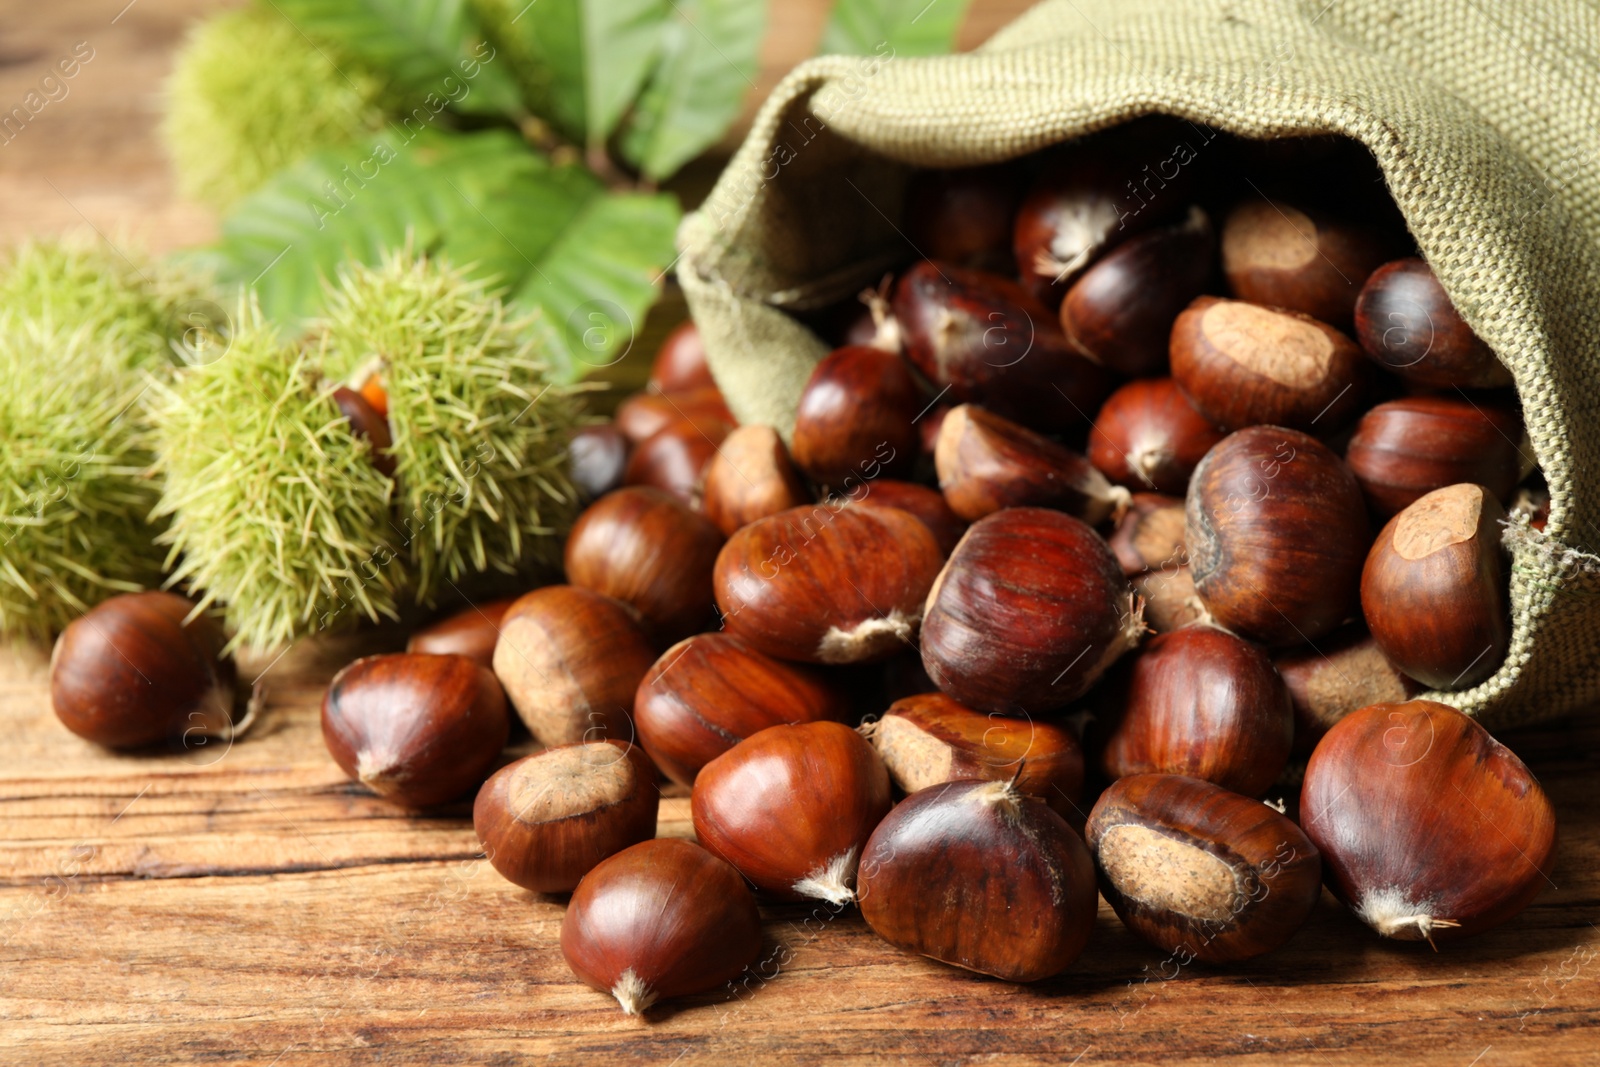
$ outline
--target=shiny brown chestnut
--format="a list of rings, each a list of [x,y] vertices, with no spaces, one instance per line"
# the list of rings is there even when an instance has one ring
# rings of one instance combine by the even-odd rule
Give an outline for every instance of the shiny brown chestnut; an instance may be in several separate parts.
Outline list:
[[[1424,688],[1389,661],[1364,627],[1352,624],[1314,647],[1280,656],[1274,663],[1289,690],[1295,718],[1295,738],[1291,754],[1306,758],[1329,729],[1349,713],[1374,704],[1404,702]]]
[[[907,185],[902,227],[917,254],[931,259],[1004,274],[1013,273],[1015,266],[1011,247],[1013,218],[1022,194],[1021,174],[1015,164],[1003,164],[925,171],[915,174]]]
[[[1369,628],[1382,653],[1404,673],[1435,689],[1467,689],[1492,675],[1503,660],[1510,643],[1509,589],[1500,532],[1506,513],[1494,496],[1481,486],[1464,483],[1443,488],[1423,496],[1389,521],[1370,550],[1361,579],[1361,604]]]
[[[1511,373],[1460,316],[1429,266],[1421,258],[1411,257],[1389,262],[1371,273],[1355,305],[1356,337],[1365,353],[1380,366],[1417,385],[1434,388],[1497,388],[1512,385]]]
[[[1478,933],[1513,918],[1549,883],[1557,835],[1553,808],[1536,779],[1520,759],[1468,716],[1434,701],[1414,700],[1403,703],[1374,705],[1346,716],[1323,737],[1308,763],[1301,795],[1301,820],[1308,835],[1322,852],[1328,885],[1361,919],[1383,936],[1405,940],[1435,940]]]
[[[1105,897],[1128,928],[1163,951],[1175,954],[1178,962],[1228,963],[1253,958],[1280,947],[1303,925],[1320,896],[1322,865],[1318,849],[1294,822],[1267,805],[1194,778],[1164,774],[1143,774],[1119,779],[1104,792],[1090,814],[1086,829],[1087,844],[1095,856]]]
[[[1168,633],[1188,625],[1212,619],[1196,592],[1189,567],[1185,565],[1175,565],[1132,576],[1130,582],[1135,594],[1143,603],[1143,617],[1152,633]]]
[[[494,653],[494,671],[518,713],[536,740],[547,746],[608,739],[630,742],[635,738],[630,716],[635,690],[655,659],[654,649],[643,630],[620,603],[585,588],[558,585],[532,591],[513,603],[500,623],[501,634]]]
[[[893,307],[909,361],[952,401],[978,403],[995,413],[1039,431],[1080,435],[1088,429],[1090,417],[1116,384],[1113,374],[1070,348],[1057,317],[1014,282],[1001,276],[925,261],[905,271],[894,288]]]
[[[725,629],[768,655],[805,662],[840,664],[882,660],[911,642],[921,618],[924,601],[944,558],[928,527],[913,515],[895,508],[864,508],[830,503],[788,510],[745,527],[730,538],[715,561],[714,588]]]
[[[1101,767],[1111,779],[1151,773],[1181,775],[1212,782],[1231,792],[1259,797],[1275,782],[1287,762],[1292,741],[1293,715],[1287,688],[1261,647],[1213,626],[1195,624],[1152,638],[1119,671],[1114,713],[1101,756]]]
[[[685,504],[696,505],[701,501],[704,480],[726,434],[731,431],[731,424],[722,424],[715,428],[703,428],[681,420],[670,424],[637,445],[629,456],[623,479],[624,485],[653,487],[666,491]]]
[[[494,650],[500,634],[500,624],[516,598],[506,598],[473,605],[415,632],[407,642],[406,652],[462,655],[492,670]]]
[[[799,399],[791,442],[794,461],[814,482],[838,488],[850,477],[903,476],[909,473],[918,455],[918,432],[915,421],[926,403],[906,363],[896,353],[871,346],[846,346],[829,353],[815,366]]]
[[[943,495],[938,491],[919,484],[883,478],[864,483],[849,495],[851,503],[864,507],[889,507],[908,512],[922,521],[934,536],[942,555],[947,557],[969,525],[952,510]]]
[[[879,937],[900,948],[979,973],[1015,982],[1036,981],[1062,972],[1080,956],[1094,927],[1098,903],[1093,862],[1081,839],[1052,808],[1003,781],[957,781],[924,789],[897,805],[872,833],[860,865],[858,899],[863,918]]]
[[[1207,610],[1221,626],[1273,648],[1318,640],[1356,612],[1360,572],[1370,541],[1370,529],[1360,488],[1347,466],[1327,447],[1305,433],[1280,427],[1256,426],[1232,434],[1210,451],[1194,474],[1187,499],[1185,541],[1193,583]]]
[[[641,842],[607,858],[588,873],[574,892],[562,922],[560,940],[563,957],[578,978],[596,990],[614,996],[626,1014],[640,1016],[659,1000],[709,991],[730,983],[759,957],[761,946],[760,920],[754,897],[734,868],[691,842],[670,838]]]
[[[1499,502],[1506,503],[1531,465],[1520,418],[1509,408],[1448,396],[1412,396],[1378,404],[1361,418],[1346,450],[1346,459],[1363,490],[1373,515],[1382,518],[1390,517],[1428,492],[1464,481],[1484,485]]]
[[[137,747],[182,738],[231,737],[238,731],[233,719],[238,674],[233,659],[223,653],[228,639],[212,616],[195,613],[195,603],[174,593],[151,591],[112,596],[67,625],[56,641],[50,661],[51,702],[56,715],[68,729],[82,738],[113,748]]]
[[[321,724],[324,741],[335,762],[349,776],[386,799],[411,807],[424,808],[452,801],[477,788],[497,762],[510,734],[505,695],[492,673],[465,656],[401,653],[363,657],[348,665],[333,678],[321,704]]]
[[[1059,309],[1060,322],[1070,345],[1100,364],[1128,378],[1166,373],[1173,320],[1196,298],[1206,292],[1214,275],[1215,233],[1204,211],[1192,206],[1184,221],[1129,238],[1089,266],[1067,291]]]
[[[776,431],[769,426],[747,425],[736,429],[724,439],[706,470],[702,505],[705,515],[726,535],[731,535],[745,525],[809,501],[811,496]]]
[[[349,424],[352,435],[370,443],[372,465],[387,477],[395,477],[396,459],[391,452],[392,438],[386,417],[363,393],[346,387],[339,387],[333,391],[332,398]]]
[[[1204,418],[1170,377],[1129,382],[1116,390],[1102,405],[1089,438],[1088,459],[1110,480],[1125,487],[1174,494],[1185,493],[1193,471],[1208,450],[1226,435]]]
[[[1058,509],[1095,525],[1125,509],[1129,500],[1128,489],[1113,485],[1086,458],[1022,426],[968,403],[954,408],[944,420],[934,456],[941,491],[954,513],[971,522],[1006,507],[1031,506]]]
[[[516,761],[493,774],[480,789],[473,808],[473,826],[492,866],[506,879],[523,888],[542,893],[572,892],[584,875],[603,860],[629,846],[655,837],[659,798],[654,767],[639,747],[610,741],[592,741],[552,747]]]
[[[1069,820],[1081,796],[1084,772],[1083,748],[1070,731],[1058,725],[1029,718],[1013,718],[976,712],[938,692],[900,698],[876,722],[862,728],[886,765],[895,784],[908,794],[945,782],[967,780],[1005,781],[1024,794],[1037,797]]]
[[[681,392],[659,393],[636,393],[623,400],[616,410],[614,424],[633,446],[637,446],[668,427],[686,423],[700,431],[703,435],[721,438],[737,424],[719,390],[712,386],[703,386]]]
[[[1235,207],[1222,225],[1222,263],[1233,295],[1252,303],[1289,309],[1342,328],[1349,328],[1359,293],[1368,277],[1393,253],[1396,243],[1378,230],[1305,205],[1297,207],[1282,201],[1249,200]]]
[[[569,475],[584,502],[592,501],[623,485],[631,447],[626,437],[611,423],[581,427],[574,433],[568,447],[568,467]]]
[[[1133,493],[1127,509],[1118,520],[1108,543],[1126,575],[1130,577],[1149,571],[1184,565],[1187,561],[1183,540],[1185,521],[1185,501],[1181,498],[1152,493]]]
[[[676,393],[716,386],[707,363],[703,341],[694,322],[685,321],[671,331],[658,349],[653,361],[648,381],[649,391],[656,393]]]
[[[1171,340],[1171,375],[1204,418],[1224,430],[1268,424],[1321,432],[1335,431],[1364,407],[1369,367],[1356,344],[1333,327],[1297,312],[1206,296],[1197,299],[1175,320]]]
[[[689,637],[666,651],[640,682],[634,700],[634,718],[641,745],[668,778],[691,787],[702,767],[743,740],[771,726],[818,721],[845,721],[850,715],[850,702],[837,685],[812,669],[767,657],[730,633],[707,633]]]
[[[706,628],[713,617],[711,574],[723,541],[722,533],[706,518],[660,488],[638,486],[619,489],[590,505],[579,517],[569,535],[563,560],[569,582],[620,600],[636,612],[650,634],[663,646]]]
[[[758,889],[785,899],[818,898],[839,906],[855,899],[854,883],[863,845],[891,806],[890,777],[880,757],[856,731],[838,722],[821,721],[769,727],[742,741],[701,768],[690,799],[695,835],[708,850],[728,861]]]
[[[961,703],[981,712],[1032,714],[1066,706],[1082,695],[1123,652],[1137,645],[1146,628],[1141,609],[1114,555],[1090,526],[1064,513],[1036,508],[1006,508],[974,523],[955,550],[929,592],[921,636],[923,667],[940,689]]]

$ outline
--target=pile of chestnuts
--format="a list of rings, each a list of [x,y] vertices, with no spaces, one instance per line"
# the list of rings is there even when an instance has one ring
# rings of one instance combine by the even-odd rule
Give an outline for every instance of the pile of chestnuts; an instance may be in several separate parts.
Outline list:
[[[1129,930],[1166,954],[1221,965],[1280,948],[1328,890],[1383,937],[1441,942],[1510,920],[1547,882],[1556,841],[1552,807],[1525,765],[1471,718],[1423,694],[1472,688],[1498,670],[1511,644],[1506,527],[1541,523],[1542,492],[1508,372],[1464,323],[1388,204],[1364,201],[1369,164],[1341,142],[1257,146],[1204,139],[1173,178],[1149,168],[1204,133],[1156,118],[1010,164],[918,174],[906,194],[907,264],[877,292],[807,320],[839,345],[811,373],[787,440],[774,427],[737,424],[687,323],[659,351],[647,389],[571,440],[571,475],[588,502],[565,544],[565,583],[473,608],[416,634],[407,652],[357,660],[332,680],[321,713],[327,747],[346,774],[395,802],[419,808],[468,798],[488,860],[509,882],[541,894],[570,894],[560,945],[575,974],[637,1015],[659,999],[711,991],[738,977],[762,951],[758,899],[857,907],[869,928],[897,947],[1007,981],[1035,981],[1068,969],[1090,941],[1102,895]],[[93,625],[64,635],[54,663],[57,709],[71,728],[114,745],[146,741],[171,728],[165,720],[112,728],[85,711],[80,663],[101,636]],[[655,839],[660,795],[687,790],[697,842]],[[222,675],[202,619],[180,635],[165,600],[150,615],[206,670]],[[539,751],[506,763],[512,715],[528,728]],[[218,706],[208,682],[171,698],[173,708]],[[112,601],[73,626],[132,609]]]

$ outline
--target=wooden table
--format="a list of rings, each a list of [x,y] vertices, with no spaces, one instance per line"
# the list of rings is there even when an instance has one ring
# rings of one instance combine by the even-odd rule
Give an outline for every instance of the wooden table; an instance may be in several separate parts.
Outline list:
[[[398,647],[404,635],[392,629],[301,645],[266,669],[270,708],[253,733],[236,745],[153,755],[111,755],[67,734],[50,712],[45,651],[0,645],[0,1063],[24,1064],[147,1063],[646,1063],[659,1065],[890,1062],[944,1064],[1254,1062],[1324,1064],[1543,1065],[1600,1061],[1600,813],[1594,803],[1600,735],[1595,718],[1508,738],[1539,772],[1559,809],[1563,839],[1551,887],[1509,927],[1434,954],[1423,945],[1383,943],[1327,900],[1286,950],[1231,969],[1175,968],[1126,932],[1105,906],[1091,948],[1066,976],[1030,987],[1011,986],[910,957],[879,943],[854,913],[768,908],[768,959],[788,960],[735,989],[664,1007],[642,1023],[570,978],[556,944],[563,903],[512,888],[482,861],[465,808],[427,818],[399,813],[346,781],[323,751],[315,709],[331,673],[356,654]],[[0,152],[0,240],[79,228],[164,249],[207,239],[216,220],[177,199],[153,133],[170,52],[188,18],[218,5],[210,0],[0,0],[0,100],[8,107],[78,40],[97,49],[71,90]],[[824,2],[778,2],[754,101],[817,39]],[[1027,3],[979,1],[962,36],[977,41]],[[687,800],[671,796],[662,805],[661,833],[689,835]]]

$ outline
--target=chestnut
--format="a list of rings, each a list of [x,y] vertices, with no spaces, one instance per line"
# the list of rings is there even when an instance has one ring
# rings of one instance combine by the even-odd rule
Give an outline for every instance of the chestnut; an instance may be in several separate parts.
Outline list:
[[[1003,163],[983,166],[925,171],[915,174],[907,185],[902,227],[910,243],[923,257],[1009,275],[1015,268],[1011,247],[1013,217],[1022,193],[1021,175],[1016,164]]]
[[[893,306],[909,362],[953,401],[979,403],[992,412],[1042,432],[1087,431],[1090,416],[1115,386],[1113,374],[1070,348],[1056,316],[1013,281],[996,275],[925,261],[908,269],[895,284]]]
[[[768,655],[805,662],[840,664],[884,659],[911,641],[922,614],[923,604],[944,557],[927,526],[911,514],[894,508],[835,507],[826,504],[792,509],[753,523],[732,535],[715,561],[715,598],[727,630]]]
[[[505,598],[471,606],[415,632],[407,642],[406,652],[463,655],[484,667],[492,669],[494,650],[500,634],[500,624],[516,598]]]
[[[1176,318],[1171,337],[1172,376],[1204,418],[1227,431],[1263,423],[1305,430],[1334,431],[1363,408],[1369,367],[1356,344],[1333,327],[1297,312],[1202,295]]]
[[[928,596],[921,637],[924,668],[940,689],[962,704],[983,712],[1027,714],[1063,707],[1080,697],[1123,652],[1137,645],[1145,629],[1141,610],[1114,555],[1090,526],[1064,513],[1037,508],[1008,508],[981,519],[970,528],[941,571]]]
[[[1418,694],[1423,687],[1390,662],[1364,627],[1352,624],[1314,647],[1280,656],[1274,662],[1290,694],[1295,720],[1293,755],[1307,757],[1328,730],[1349,713],[1373,704],[1402,702]]]
[[[967,523],[951,509],[943,495],[938,491],[916,483],[880,478],[861,486],[860,496],[852,496],[852,502],[862,507],[884,507],[895,508],[912,514],[923,522],[934,536],[942,556],[948,556],[967,528]]]
[[[1549,882],[1556,840],[1554,811],[1539,783],[1520,759],[1464,713],[1430,700],[1374,705],[1349,714],[1329,730],[1309,759],[1301,794],[1301,825],[1323,854],[1328,886],[1380,935],[1403,940],[1433,940],[1478,933],[1516,916]]]
[[[1089,266],[1067,290],[1058,313],[1067,341],[1078,351],[1119,374],[1132,377],[1164,374],[1168,365],[1169,338],[1175,317],[1195,298],[1205,293],[1212,279],[1216,237],[1207,215],[1193,206],[1184,221],[1129,238]]]
[[[685,423],[707,436],[725,435],[736,423],[721,393],[713,386],[703,386],[682,392],[660,393],[636,393],[623,400],[615,413],[614,424],[633,446],[637,446],[666,428]]]
[[[1373,515],[1386,519],[1430,491],[1465,481],[1482,485],[1501,503],[1508,501],[1525,472],[1522,421],[1512,409],[1447,396],[1412,396],[1378,404],[1362,417],[1346,449],[1346,459],[1361,486]]]
[[[1491,350],[1462,319],[1429,266],[1421,258],[1409,257],[1385,264],[1372,273],[1361,290],[1355,307],[1356,337],[1365,353],[1378,365],[1419,386],[1435,388],[1497,388],[1512,385],[1512,376]]]
[[[814,368],[798,402],[792,438],[794,461],[813,481],[838,488],[849,478],[902,477],[909,473],[918,455],[918,433],[915,422],[926,403],[906,363],[896,353],[871,346],[846,346],[829,353]]]
[[[863,729],[882,758],[895,784],[908,794],[949,781],[968,780],[1008,781],[1023,794],[1038,797],[1067,819],[1075,809],[1083,787],[1084,764],[1081,744],[1070,731],[1053,723],[978,713],[937,692],[902,697],[891,705],[881,718]]]
[[[620,600],[636,612],[650,634],[663,646],[706,628],[713,616],[711,576],[724,537],[708,519],[665,491],[651,487],[625,487],[594,502],[579,517],[569,535],[563,558],[569,582]]]
[[[1111,481],[1130,488],[1175,494],[1185,493],[1193,471],[1208,450],[1226,435],[1200,414],[1171,377],[1130,382],[1117,389],[1102,405],[1089,438],[1088,460]]]
[[[648,389],[655,393],[679,393],[704,388],[715,388],[715,382],[708,367],[703,341],[695,324],[686,320],[671,331],[656,352],[648,379]]]
[[[479,790],[473,809],[473,825],[493,868],[512,883],[536,893],[568,893],[597,863],[631,845],[654,838],[660,794],[651,760],[636,746],[596,740],[552,747],[515,761],[492,775]]]
[[[731,424],[719,424],[714,428],[703,428],[680,419],[670,424],[637,445],[630,455],[624,470],[624,485],[653,487],[666,491],[685,504],[696,505],[700,502],[705,478],[712,462],[718,454],[720,445],[731,428]]]
[[[820,898],[836,905],[853,901],[857,864],[866,840],[891,807],[889,772],[871,746],[855,730],[838,722],[819,721],[772,726],[756,733],[704,765],[694,783],[690,806],[696,836],[708,850],[728,861],[758,889],[784,899]]]
[[[582,501],[589,502],[623,485],[629,455],[630,445],[626,437],[611,422],[581,428],[574,432],[568,447],[568,471]]]
[[[505,695],[492,673],[466,656],[399,653],[364,657],[349,664],[332,679],[321,706],[322,738],[336,763],[348,775],[386,799],[411,807],[424,808],[452,801],[478,787],[497,762],[510,734]]]
[[[1360,488],[1350,470],[1326,445],[1303,433],[1281,427],[1258,426],[1235,432],[1210,451],[1194,474],[1186,501],[1185,541],[1193,584],[1207,610],[1222,627],[1274,648],[1314,641],[1333,630],[1356,611],[1360,569],[1370,542],[1370,529]]]
[[[1089,815],[1085,836],[1101,875],[1101,889],[1125,926],[1163,951],[1177,954],[1180,962],[1228,963],[1253,958],[1280,947],[1302,926],[1320,897],[1322,865],[1318,849],[1294,822],[1270,807],[1206,781],[1172,774],[1142,774],[1119,779],[1102,794]]]
[[[394,478],[396,470],[396,457],[391,453],[392,439],[385,412],[380,412],[364,393],[344,387],[333,390],[332,399],[348,422],[353,436],[370,443],[372,465],[387,477]]]
[[[1185,564],[1187,559],[1184,547],[1185,503],[1183,499],[1151,493],[1133,493],[1127,509],[1118,520],[1108,543],[1124,572],[1131,577],[1145,572]]]
[[[691,842],[670,838],[640,842],[604,860],[586,874],[574,892],[562,922],[560,940],[562,954],[575,975],[592,988],[613,995],[627,1015],[641,1015],[659,1000],[711,991],[737,978],[761,953],[761,930],[756,901],[734,868]]]
[[[775,430],[768,426],[748,425],[734,430],[722,443],[706,470],[703,497],[703,513],[727,536],[754,521],[809,501],[811,496],[795,468],[788,451]]]
[[[1420,498],[1389,521],[1371,548],[1361,577],[1361,603],[1371,634],[1384,655],[1407,675],[1435,689],[1467,689],[1494,674],[1506,654],[1510,639],[1509,589],[1499,529],[1507,514],[1493,495],[1481,486],[1465,483],[1436,490]]]
[[[223,653],[228,640],[217,622],[188,599],[170,592],[149,591],[112,596],[67,625],[57,639],[50,661],[51,700],[56,715],[70,731],[90,741],[113,748],[137,747],[187,737],[233,737],[242,727],[233,722],[238,672],[232,658]]]
[[[1039,506],[1063,511],[1096,525],[1127,506],[1129,491],[1111,484],[1086,458],[1022,426],[968,403],[954,408],[944,420],[934,456],[941,491],[955,514],[972,521],[1006,507]]]
[[[930,458],[935,452],[938,435],[942,428],[943,421],[954,405],[944,402],[938,402],[933,404],[918,422],[920,452]]]
[[[1363,283],[1393,252],[1394,243],[1374,227],[1359,225],[1307,206],[1297,207],[1285,202],[1251,198],[1233,209],[1223,224],[1221,262],[1234,296],[1252,303],[1294,310],[1335,326],[1349,327]]]
[[[1262,648],[1213,626],[1193,625],[1153,637],[1119,671],[1115,709],[1101,755],[1102,770],[1111,778],[1154,773],[1186,776],[1212,782],[1232,792],[1254,797],[1262,795],[1276,780],[1286,765],[1292,743],[1293,715],[1287,688]]]
[[[688,638],[664,652],[640,682],[634,700],[634,718],[640,743],[666,776],[683,785],[692,786],[701,768],[742,740],[775,725],[827,720],[844,722],[850,715],[850,703],[838,686],[812,669],[769,658],[729,633],[705,633]]]
[[[1081,954],[1094,928],[1098,904],[1093,863],[1084,844],[1058,813],[1037,798],[1022,794],[1007,781],[958,781],[923,789],[896,806],[872,833],[860,865],[858,900],[864,920],[888,943],[946,963],[1013,982],[1034,982],[1061,972]]]
[[[1153,633],[1167,633],[1198,622],[1212,620],[1196,592],[1188,565],[1169,566],[1132,576],[1130,582],[1135,594],[1143,603],[1143,618]]]
[[[494,672],[525,725],[540,744],[555,745],[609,738],[632,742],[633,728],[629,713],[637,687],[656,657],[648,637],[620,603],[585,588],[557,585],[536,590],[516,599],[503,618],[493,660]]]

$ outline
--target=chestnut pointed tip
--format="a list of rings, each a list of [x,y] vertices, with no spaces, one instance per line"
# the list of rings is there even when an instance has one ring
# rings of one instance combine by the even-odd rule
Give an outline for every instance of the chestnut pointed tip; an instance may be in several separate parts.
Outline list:
[[[380,794],[392,792],[404,781],[405,773],[397,768],[401,762],[395,754],[378,752],[368,749],[362,749],[356,755],[356,778],[364,785]]]
[[[1107,498],[1109,506],[1109,520],[1116,523],[1122,519],[1132,504],[1132,492],[1121,485],[1110,485],[1107,490]]]
[[[836,907],[841,908],[855,902],[855,890],[850,885],[856,871],[859,848],[853,846],[833,857],[793,885],[793,891],[801,896],[820,899]]]
[[[1369,893],[1361,901],[1356,912],[1359,917],[1383,937],[1406,941],[1426,940],[1437,953],[1437,945],[1434,940],[1434,931],[1458,928],[1461,924],[1453,920],[1434,917],[1425,910],[1425,906],[1414,903],[1396,888]]]
[[[969,795],[975,802],[991,807],[1009,821],[1014,821],[1021,813],[1022,795],[1015,786],[1016,778],[1009,780],[996,780],[988,782],[972,791]]]
[[[640,1017],[656,1002],[657,995],[644,980],[639,977],[631,967],[622,972],[611,991],[626,1015]]]

